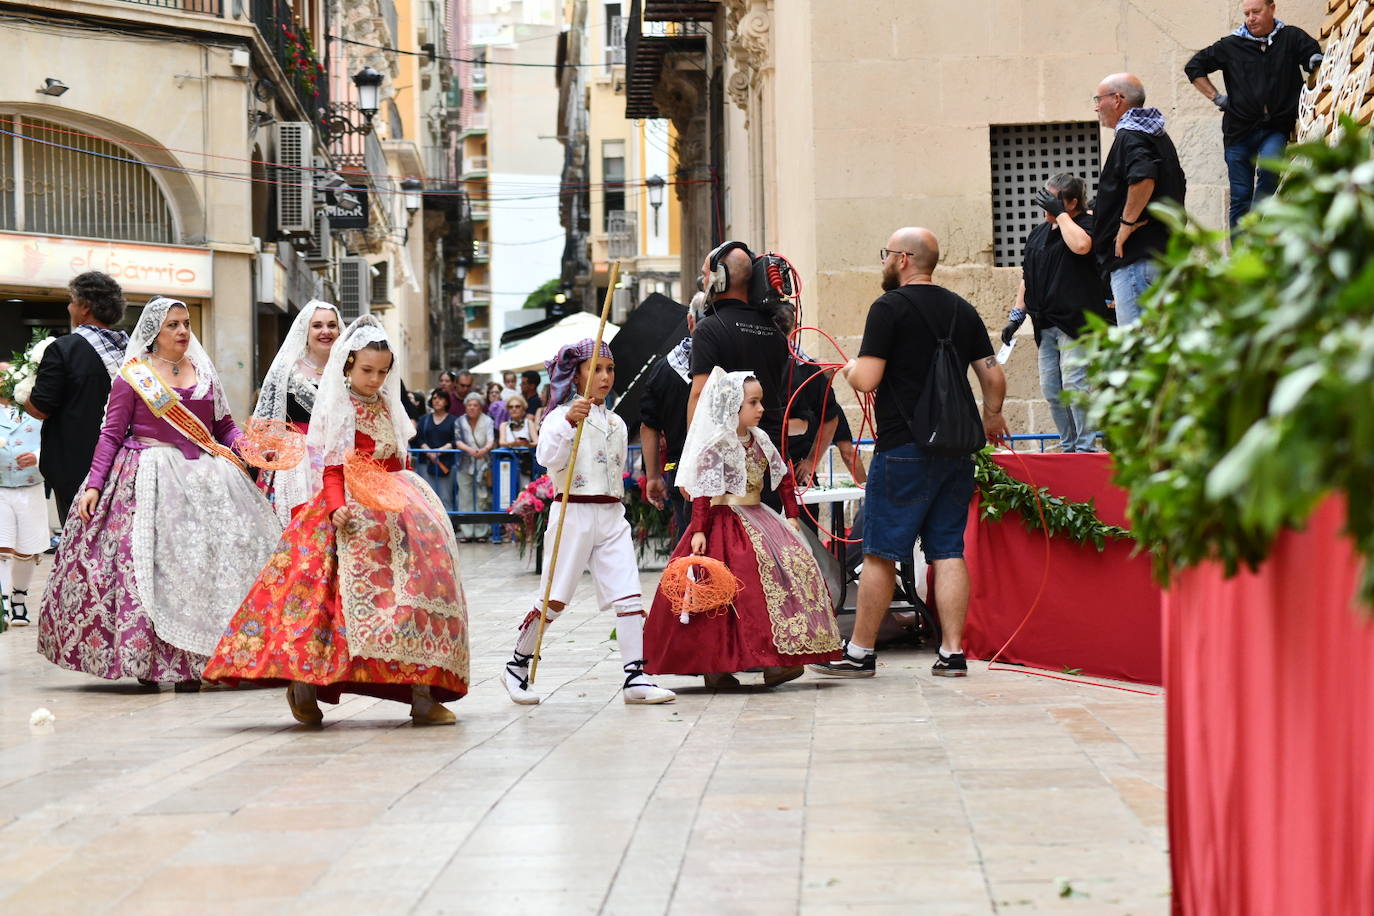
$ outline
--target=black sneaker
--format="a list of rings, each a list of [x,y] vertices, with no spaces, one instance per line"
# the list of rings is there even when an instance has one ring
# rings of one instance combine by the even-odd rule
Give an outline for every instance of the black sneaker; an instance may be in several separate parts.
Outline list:
[[[847,653],[848,643],[846,642],[839,659],[817,664],[806,665],[808,669],[814,673],[838,677],[857,678],[863,678],[874,677],[876,672],[876,653],[871,653],[861,660],[855,660]]]
[[[966,659],[964,653],[955,653],[948,656],[940,655],[937,650],[937,657],[932,667],[932,674],[936,676],[949,677],[966,677],[968,672]]]

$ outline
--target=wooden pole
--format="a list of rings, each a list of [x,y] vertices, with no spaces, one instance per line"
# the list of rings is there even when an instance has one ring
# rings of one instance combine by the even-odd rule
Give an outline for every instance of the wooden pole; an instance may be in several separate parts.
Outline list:
[[[565,520],[569,494],[573,483],[574,467],[585,423],[585,417],[577,426],[569,456],[563,488],[559,500],[561,507],[552,549],[545,574],[547,578],[539,614],[537,640],[530,668],[529,683],[534,684],[540,657],[547,615]],[[589,397],[601,346],[621,265],[617,261],[612,263],[598,329],[591,357],[591,365],[582,395],[584,399]]]

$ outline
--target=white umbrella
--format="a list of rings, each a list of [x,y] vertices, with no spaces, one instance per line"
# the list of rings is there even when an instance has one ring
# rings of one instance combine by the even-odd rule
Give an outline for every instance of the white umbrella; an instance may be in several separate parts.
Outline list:
[[[546,360],[553,358],[562,346],[595,337],[600,316],[584,312],[578,312],[564,318],[538,334],[494,355],[471,369],[472,373],[483,374],[532,369],[542,370]],[[607,322],[602,340],[610,342],[619,330],[617,326]]]

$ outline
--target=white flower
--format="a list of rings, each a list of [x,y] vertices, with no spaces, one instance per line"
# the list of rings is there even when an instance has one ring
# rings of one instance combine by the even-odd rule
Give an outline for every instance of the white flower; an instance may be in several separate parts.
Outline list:
[[[25,377],[17,383],[14,389],[14,403],[21,406],[28,402],[33,390],[35,382],[34,377],[30,375]]]
[[[52,344],[56,338],[49,336],[40,341],[32,347],[27,356],[27,361],[36,367],[41,360],[44,353],[48,346]]]
[[[31,727],[38,728],[52,725],[55,721],[55,717],[53,713],[45,707],[40,707],[31,713],[29,722]]]

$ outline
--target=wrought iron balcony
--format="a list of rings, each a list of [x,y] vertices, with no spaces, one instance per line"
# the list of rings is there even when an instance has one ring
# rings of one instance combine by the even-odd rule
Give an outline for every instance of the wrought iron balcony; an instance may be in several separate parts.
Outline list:
[[[644,9],[644,19],[650,21],[675,22],[709,22],[713,20],[718,4],[715,0],[645,0]]]
[[[121,0],[121,2],[137,5],[187,12],[198,13],[223,18],[223,0]]]
[[[632,0],[626,38],[627,83],[626,92],[626,115],[627,119],[656,118],[661,117],[654,95],[665,58],[670,52],[703,53],[707,50],[707,34],[694,17],[682,16],[670,19],[651,20],[647,13],[641,14],[641,0]]]
[[[310,35],[295,17],[289,0],[252,0],[253,20],[286,76],[289,85],[312,122],[320,125],[329,107],[328,83],[324,65]]]

